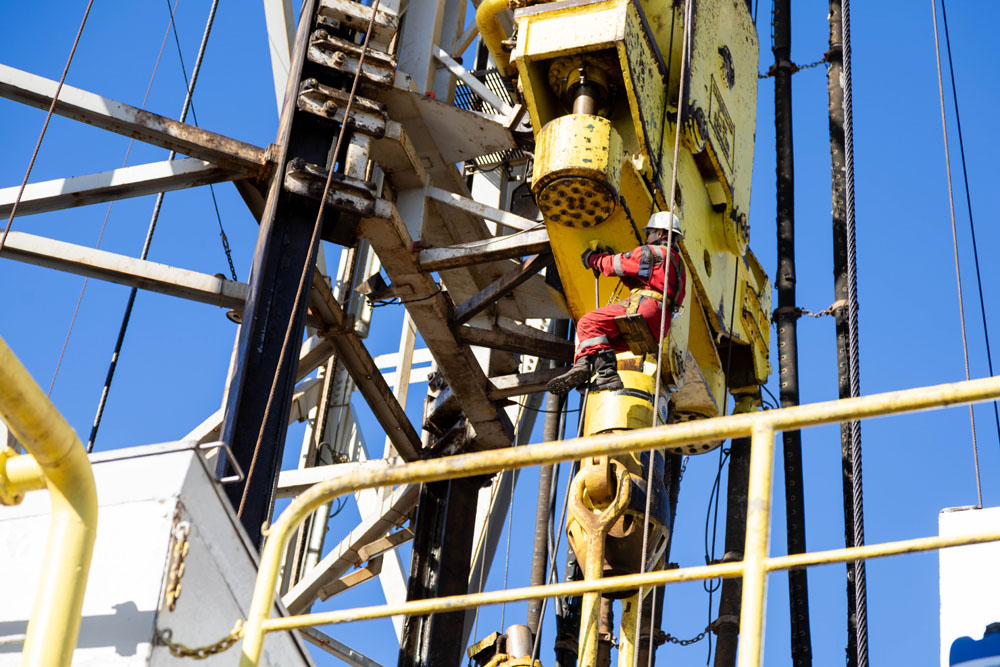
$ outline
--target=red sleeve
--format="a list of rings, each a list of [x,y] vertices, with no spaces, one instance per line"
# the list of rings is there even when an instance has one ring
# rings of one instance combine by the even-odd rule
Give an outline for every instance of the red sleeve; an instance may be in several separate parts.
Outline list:
[[[640,254],[640,247],[628,252],[615,254],[594,252],[589,256],[588,263],[591,268],[597,270],[605,276],[634,277],[638,275]]]

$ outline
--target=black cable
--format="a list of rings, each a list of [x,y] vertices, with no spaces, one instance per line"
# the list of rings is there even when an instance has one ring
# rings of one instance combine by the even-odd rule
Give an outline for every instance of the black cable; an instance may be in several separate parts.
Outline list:
[[[404,300],[397,298],[378,300],[372,301],[370,305],[373,308],[397,305],[403,305],[423,301],[431,298],[441,293],[443,291],[439,283],[436,290],[430,294],[420,297]]]
[[[130,291],[129,297],[123,314],[115,346],[105,380],[86,449],[89,454],[93,450],[107,400],[130,319],[138,289],[134,286]],[[208,16],[202,39],[180,116],[180,121],[184,122],[189,111],[208,40],[213,24],[219,0],[213,0]],[[144,260],[148,257],[149,250],[164,198],[164,192],[157,195],[140,258]],[[176,151],[171,151],[167,160],[171,160],[176,156]]]
[[[230,270],[233,281],[238,281],[236,272],[227,235],[224,230],[213,184],[209,184],[210,192],[220,231],[220,237]],[[183,57],[182,50],[175,21],[171,21],[171,25],[182,74],[186,89],[189,85],[189,82]],[[198,127],[199,125],[194,104],[192,99],[191,106],[191,112],[194,126]],[[165,0],[169,9],[170,4],[170,0]]]
[[[984,299],[973,214],[964,146],[957,95],[957,85],[955,80],[948,25],[945,4],[945,0],[941,0],[943,25],[945,36],[945,43],[950,75],[957,130],[967,206],[977,282],[979,301],[983,326],[989,373],[990,377],[994,375]],[[997,402],[993,401],[993,408],[998,439],[1000,444],[1000,413]]]

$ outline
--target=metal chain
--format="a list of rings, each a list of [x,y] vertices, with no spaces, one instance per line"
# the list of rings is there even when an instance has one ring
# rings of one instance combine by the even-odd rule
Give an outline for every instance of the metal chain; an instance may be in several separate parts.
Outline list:
[[[668,633],[657,632],[657,646],[665,642],[675,644],[681,646],[688,646],[702,641],[708,634],[714,630],[715,622],[707,626],[704,630],[694,637],[689,639],[680,639]]]
[[[167,606],[171,612],[175,610],[176,604],[180,596],[182,586],[181,581],[185,571],[185,561],[190,549],[190,543],[188,539],[191,529],[190,522],[182,521],[175,526],[173,533],[173,547],[171,551],[171,563],[168,575],[168,583],[165,594]]]
[[[835,315],[837,310],[848,306],[848,302],[844,298],[834,302],[829,306],[821,311],[815,312],[805,308],[797,307],[784,307],[776,309],[772,316],[772,324],[776,324],[776,316],[790,311],[796,317],[806,316],[816,318]]]
[[[791,62],[791,73],[794,74],[801,71],[817,67],[829,61],[829,57],[826,53],[822,58],[818,60],[805,65],[797,65]],[[764,79],[773,77],[777,71],[773,64],[766,73],[758,74],[758,79]]]
[[[173,656],[179,658],[189,658],[197,660],[202,660],[226,651],[238,642],[243,636],[243,619],[238,619],[230,633],[215,643],[200,647],[189,647],[184,644],[172,640],[172,629],[157,630],[157,639],[162,645],[166,646]]]

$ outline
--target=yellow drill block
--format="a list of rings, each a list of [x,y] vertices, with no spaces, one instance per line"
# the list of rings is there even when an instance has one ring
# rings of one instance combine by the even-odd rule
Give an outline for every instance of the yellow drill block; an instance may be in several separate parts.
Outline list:
[[[615,210],[619,194],[623,153],[621,139],[607,119],[586,114],[568,114],[548,123],[537,135],[532,189],[538,206],[546,221],[570,227],[593,227],[607,220]]]

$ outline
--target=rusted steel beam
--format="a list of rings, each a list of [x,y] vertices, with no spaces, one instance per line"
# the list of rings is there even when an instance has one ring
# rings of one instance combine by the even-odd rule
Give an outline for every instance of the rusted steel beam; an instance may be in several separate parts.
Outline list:
[[[2,257],[40,266],[156,292],[225,308],[242,309],[248,294],[248,284],[228,280],[223,277],[196,272],[77,245],[20,232],[13,231],[8,234]]]
[[[237,169],[262,178],[269,165],[266,150],[249,144],[128,105],[64,84],[54,109],[54,113],[183,154],[212,162],[221,167]],[[0,96],[37,108],[48,109],[58,86],[57,82],[0,64]]]
[[[445,269],[469,266],[486,262],[520,257],[549,251],[549,241],[547,231],[543,228],[538,230],[498,237],[493,239],[440,248],[432,248],[420,251],[418,256],[419,270],[423,272],[430,272]]]
[[[534,356],[546,359],[569,362],[573,360],[574,352],[574,345],[568,341],[554,340],[548,337],[543,337],[544,332],[539,332],[539,336],[516,332],[500,327],[492,329],[485,329],[467,326],[455,327],[455,334],[460,341],[467,344]]]
[[[323,323],[326,330],[319,333],[331,343],[339,355],[339,359],[349,373],[399,454],[404,460],[411,461],[419,459],[420,436],[407,417],[403,408],[399,403],[363,342],[354,331],[353,320],[347,317],[323,276],[315,274],[310,309]]]
[[[488,379],[471,350],[461,342],[448,324],[452,315],[452,307],[433,279],[421,271],[412,248],[413,240],[394,205],[384,200],[376,201],[376,217],[362,219],[359,230],[370,242],[438,365],[439,370],[457,397],[468,420],[475,432],[473,447],[477,449],[491,449],[509,446],[513,439],[513,426],[505,413],[496,406],[488,394]]]
[[[550,253],[532,256],[516,267],[499,278],[455,309],[451,324],[458,325],[465,323],[497,301],[510,293],[519,286],[546,267],[550,265],[553,259]]]

